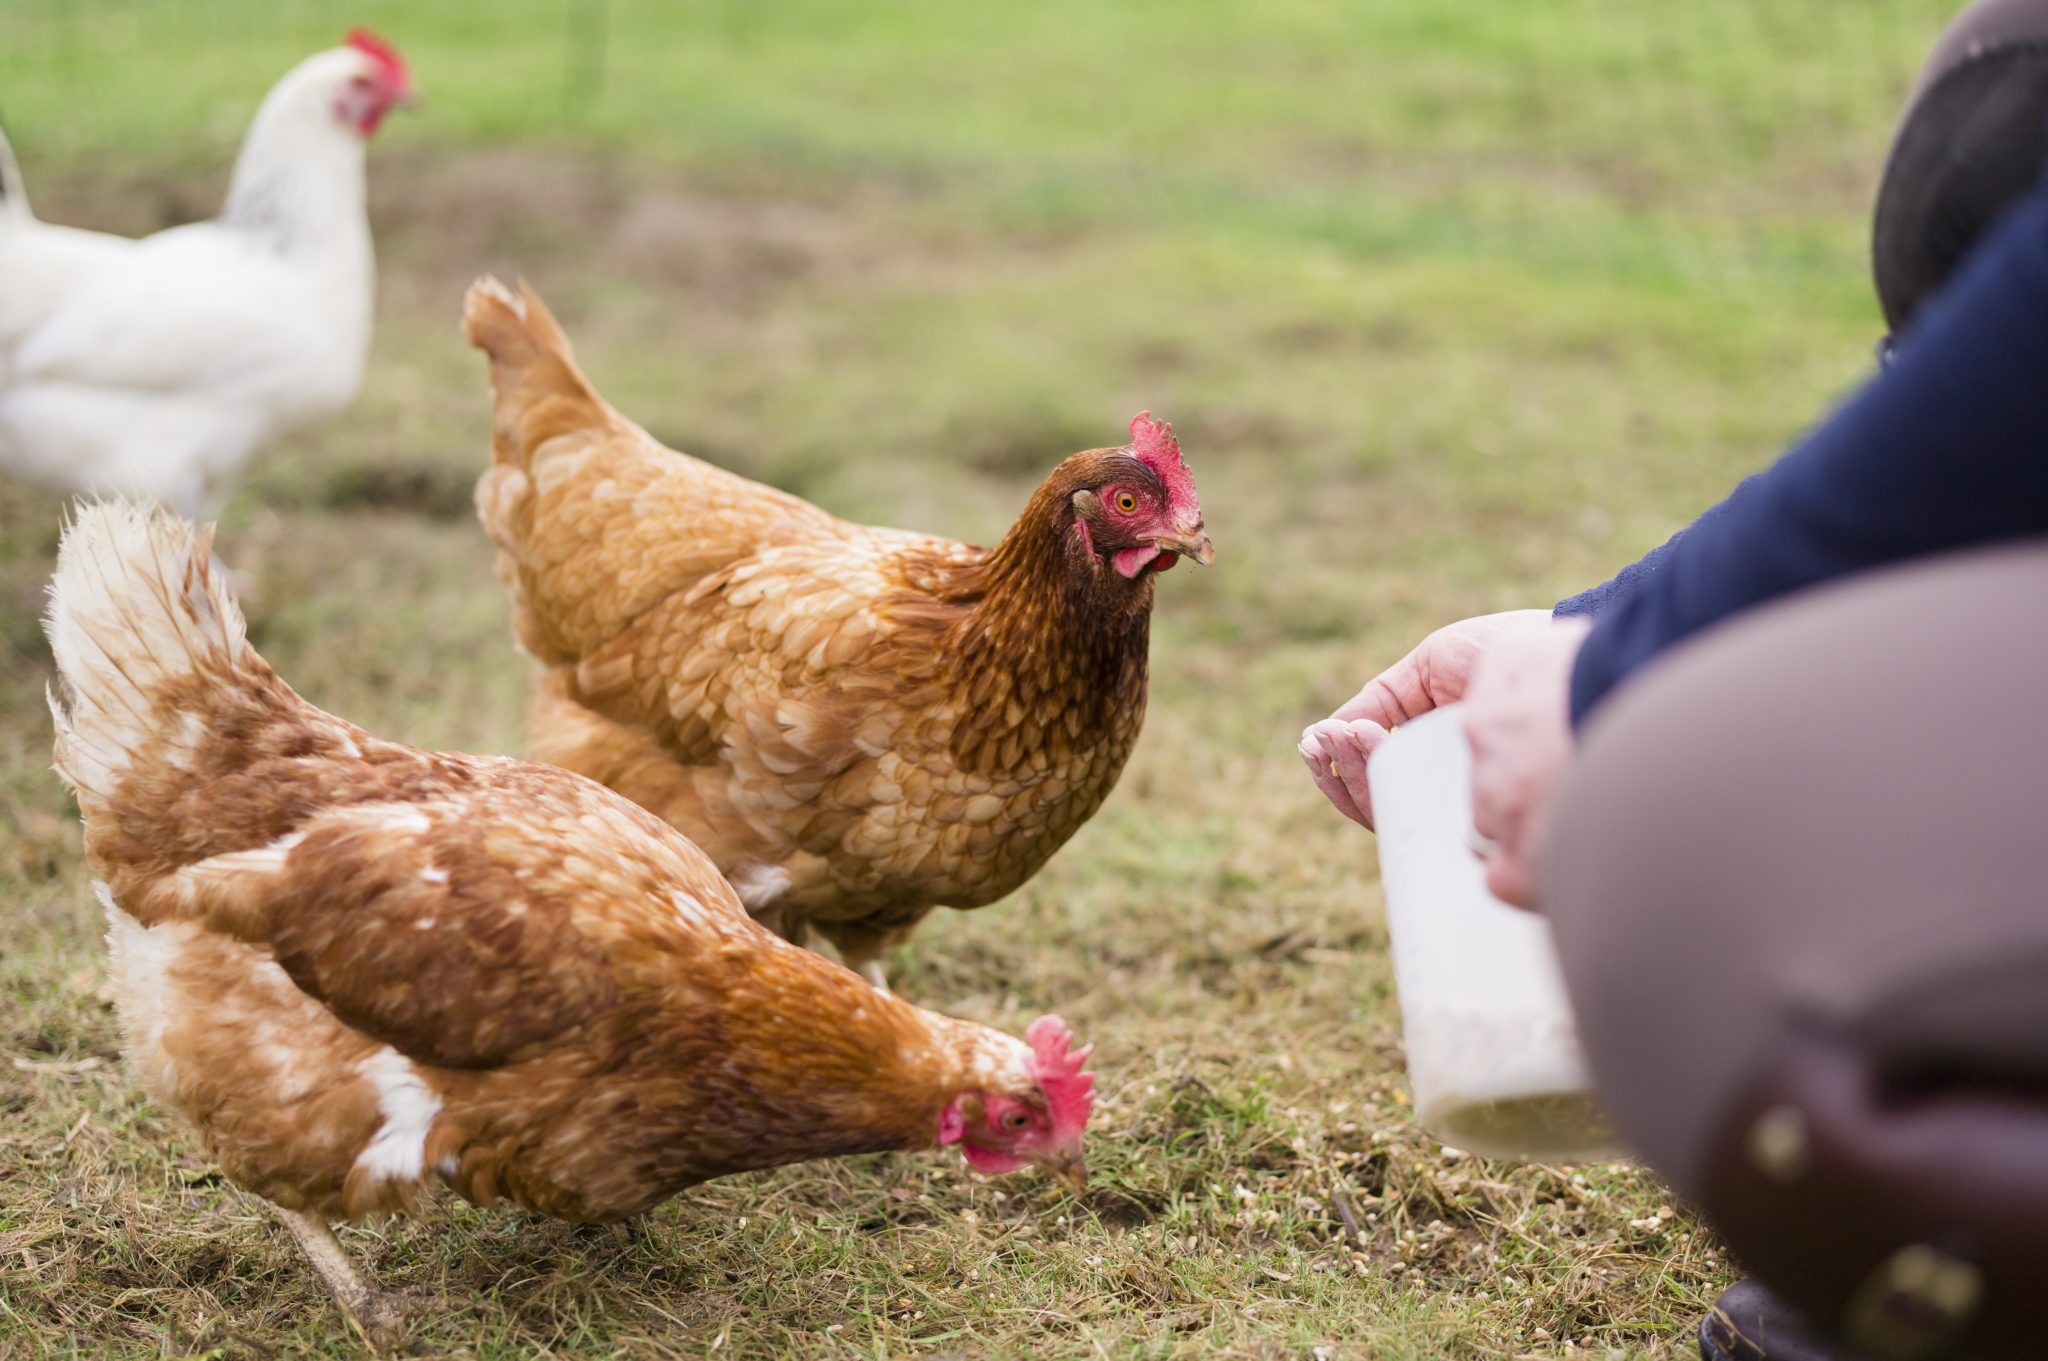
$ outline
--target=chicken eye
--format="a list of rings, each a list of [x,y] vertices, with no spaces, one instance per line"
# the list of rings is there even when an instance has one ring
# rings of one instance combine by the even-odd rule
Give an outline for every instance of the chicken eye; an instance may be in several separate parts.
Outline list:
[[[1115,505],[1120,512],[1128,514],[1134,511],[1137,507],[1137,501],[1134,495],[1126,491],[1118,493],[1115,499]]]
[[[1012,1110],[1004,1114],[1000,1119],[1000,1123],[1003,1128],[1012,1132],[1021,1131],[1029,1125],[1030,1118],[1027,1112],[1020,1110]]]

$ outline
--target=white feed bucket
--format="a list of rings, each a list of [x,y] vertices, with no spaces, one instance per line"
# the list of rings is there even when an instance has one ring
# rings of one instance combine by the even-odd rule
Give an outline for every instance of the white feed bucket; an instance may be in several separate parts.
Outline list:
[[[1369,772],[1389,930],[1417,1121],[1445,1143],[1478,1154],[1529,1161],[1570,1162],[1611,1156],[1618,1146],[1593,1102],[1549,927],[1541,917],[1506,905],[1485,890],[1483,869],[1471,848],[1470,750],[1456,706],[1449,706],[1400,727],[1371,757]]]

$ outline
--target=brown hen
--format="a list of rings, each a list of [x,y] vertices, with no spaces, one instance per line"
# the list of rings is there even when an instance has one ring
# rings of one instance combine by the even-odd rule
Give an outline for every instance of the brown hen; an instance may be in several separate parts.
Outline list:
[[[532,716],[532,756],[596,778],[681,829],[710,855],[757,918],[794,942],[814,929],[881,987],[880,957],[935,907],[976,908],[1025,882],[1102,805],[1129,756],[1143,720],[1153,577],[1183,556],[1213,560],[1195,490],[1169,426],[1139,415],[1129,445],[1076,453],[1054,470],[994,549],[845,522],[801,500],[666,448],[605,403],[577,368],[566,337],[530,288],[517,297],[489,278],[471,288],[465,314],[470,340],[489,354],[497,399],[492,466],[478,486],[478,509],[515,598],[518,638],[546,668]]]
[[[590,780],[543,764],[418,750],[380,739],[301,700],[247,643],[240,611],[209,572],[209,537],[171,517],[110,502],[85,508],[63,538],[47,621],[64,693],[55,701],[58,770],[76,791],[109,928],[112,982],[128,1057],[149,1092],[193,1121],[228,1177],[276,1205],[343,1306],[368,1328],[387,1322],[386,1301],[355,1276],[327,1222],[409,1205],[432,1180],[481,1205],[501,1199],[553,1216],[602,1222],[632,1215],[707,1177],[826,1156],[958,1143],[975,1169],[998,1173],[1036,1162],[1079,1187],[1090,1081],[1062,1023],[1041,1017],[1024,1041],[879,995],[856,975],[759,927],[706,856],[665,823]]]

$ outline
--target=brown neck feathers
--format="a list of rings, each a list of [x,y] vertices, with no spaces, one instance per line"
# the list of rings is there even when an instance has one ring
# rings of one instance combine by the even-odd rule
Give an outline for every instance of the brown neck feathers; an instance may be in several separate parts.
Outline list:
[[[972,1078],[976,1028],[929,1013],[872,988],[866,981],[806,950],[777,943],[762,953],[719,1007],[721,1059],[704,1067],[696,1097],[744,1134],[742,1158],[747,1166],[764,1167],[812,1158],[864,1152],[929,1148],[936,1143],[941,1112]]]
[[[955,742],[956,755],[972,769],[1014,765],[1038,751],[1055,760],[1068,745],[1143,715],[1149,622],[1155,592],[1148,572],[1127,580],[1076,530],[1073,495],[1108,479],[1108,460],[1129,457],[1116,451],[1091,451],[1068,459],[1042,484],[1002,542],[978,562],[935,569],[927,579],[934,594],[968,609],[952,620],[942,643],[951,688],[963,699],[965,714]]]

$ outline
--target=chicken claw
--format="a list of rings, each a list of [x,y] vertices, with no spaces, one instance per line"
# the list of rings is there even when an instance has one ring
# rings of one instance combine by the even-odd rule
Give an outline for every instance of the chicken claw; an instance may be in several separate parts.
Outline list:
[[[397,1340],[403,1333],[411,1311],[423,1301],[408,1294],[375,1290],[357,1271],[330,1225],[320,1216],[271,1205],[272,1210],[293,1235],[330,1295],[373,1345],[381,1347]]]

